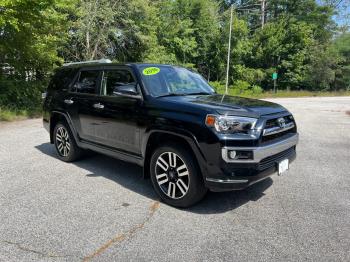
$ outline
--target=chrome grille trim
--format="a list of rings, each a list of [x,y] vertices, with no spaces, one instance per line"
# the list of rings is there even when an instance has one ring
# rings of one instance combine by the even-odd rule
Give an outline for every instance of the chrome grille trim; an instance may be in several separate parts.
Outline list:
[[[283,127],[278,127],[280,126],[276,127],[268,128],[263,130],[263,136],[267,136],[275,134],[289,130],[294,128],[295,126],[294,122],[291,122],[287,124]]]

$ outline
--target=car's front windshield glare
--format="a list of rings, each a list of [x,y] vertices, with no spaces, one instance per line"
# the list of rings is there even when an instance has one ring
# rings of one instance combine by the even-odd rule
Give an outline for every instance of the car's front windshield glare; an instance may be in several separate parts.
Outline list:
[[[170,66],[155,66],[153,67],[147,66],[140,67],[140,72],[147,89],[151,95],[157,97],[161,96],[174,95],[206,94],[211,94],[215,93],[212,87],[206,82],[202,76],[187,69],[178,67]]]

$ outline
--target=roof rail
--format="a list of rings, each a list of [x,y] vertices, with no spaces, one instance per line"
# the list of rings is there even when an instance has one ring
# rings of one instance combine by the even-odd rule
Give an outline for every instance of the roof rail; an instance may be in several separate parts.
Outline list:
[[[99,60],[93,60],[78,62],[74,62],[64,63],[63,66],[68,66],[72,65],[85,64],[100,63],[111,63],[113,62],[109,59],[101,59]]]

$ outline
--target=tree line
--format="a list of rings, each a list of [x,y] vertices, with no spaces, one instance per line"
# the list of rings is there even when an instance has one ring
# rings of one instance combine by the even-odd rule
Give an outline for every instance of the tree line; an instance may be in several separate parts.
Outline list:
[[[230,87],[258,91],[271,89],[273,85],[272,73],[278,72],[278,89],[331,90],[350,89],[350,34],[347,27],[337,25],[333,18],[347,10],[348,0],[222,0],[34,0],[0,0],[0,63],[1,69],[0,104],[7,100],[10,93],[17,98],[23,94],[29,96],[34,82],[46,82],[53,70],[66,62],[81,61],[108,58],[116,62],[148,62],[177,64],[196,69],[216,87],[220,88],[225,81],[230,19],[230,7],[234,4],[232,26],[231,57],[229,81]]]

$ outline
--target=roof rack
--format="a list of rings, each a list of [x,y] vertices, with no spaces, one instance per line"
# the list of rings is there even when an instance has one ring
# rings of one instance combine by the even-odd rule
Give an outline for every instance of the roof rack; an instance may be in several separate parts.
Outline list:
[[[111,63],[113,62],[109,59],[101,59],[99,60],[93,60],[78,62],[74,62],[64,63],[63,66],[68,66],[72,65],[85,64],[100,63]]]

